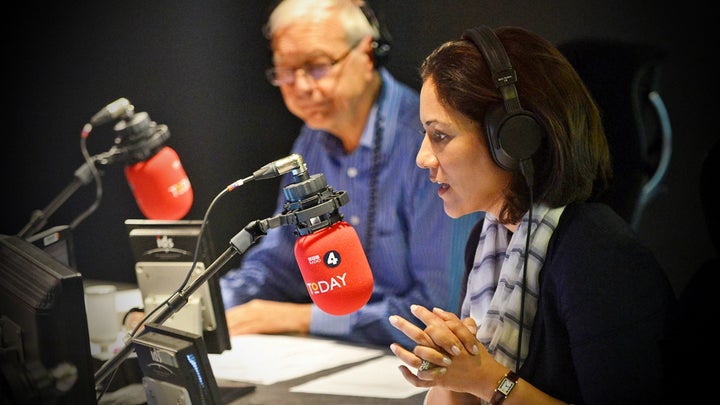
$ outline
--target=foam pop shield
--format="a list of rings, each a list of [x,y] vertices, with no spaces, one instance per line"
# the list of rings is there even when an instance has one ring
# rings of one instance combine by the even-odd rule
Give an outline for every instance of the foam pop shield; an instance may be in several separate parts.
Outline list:
[[[352,226],[342,220],[329,227],[301,237],[297,239],[294,250],[296,260],[299,266],[309,294],[313,301],[322,311],[334,315],[346,315],[359,309],[367,303],[372,293],[374,280],[370,267],[356,231]]]
[[[178,155],[172,148],[165,146],[156,154],[146,161],[136,163],[125,168],[126,177],[141,211],[148,219],[164,219],[173,220],[180,219],[187,214],[193,204],[193,191],[185,171],[180,162]]]

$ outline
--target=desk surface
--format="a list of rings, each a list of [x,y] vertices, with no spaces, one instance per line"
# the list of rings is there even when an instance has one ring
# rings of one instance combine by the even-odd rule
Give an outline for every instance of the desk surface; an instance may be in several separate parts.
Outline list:
[[[227,405],[260,404],[286,404],[290,405],[301,404],[386,404],[411,405],[422,405],[425,393],[420,393],[407,398],[399,399],[379,398],[291,392],[290,388],[367,362],[372,360],[364,360],[355,363],[342,365],[293,379],[278,382],[270,385],[256,384],[255,390],[228,403]],[[126,378],[119,378],[110,388],[111,392],[125,385],[134,385],[140,383],[142,374],[137,363],[137,359],[126,359],[120,374]],[[119,291],[130,289],[134,286],[118,286]],[[88,281],[85,285],[93,285],[99,282]],[[218,385],[225,385],[223,381],[218,378]],[[387,354],[392,354],[388,349],[382,349]],[[103,363],[97,360],[97,367]],[[108,392],[108,399],[114,396]],[[122,308],[123,312],[128,308]],[[135,390],[142,388],[138,386]],[[133,395],[137,395],[137,391]]]
[[[268,385],[257,384],[254,391],[229,402],[225,405],[270,404],[298,405],[315,404],[373,404],[422,405],[425,393],[417,394],[407,398],[397,399],[362,397],[290,392],[290,388],[303,383],[353,367],[371,360],[365,360],[358,362],[344,365],[325,370],[294,379],[282,381],[274,384]],[[107,404],[140,404],[144,398],[144,391],[140,383],[142,376],[136,358],[132,357],[124,362],[110,389],[101,402]],[[224,380],[218,380],[218,385],[225,385]],[[102,362],[97,362],[96,367],[100,366]]]
[[[371,360],[367,360],[352,364],[340,366],[291,380],[283,381],[270,385],[258,385],[253,393],[247,394],[228,404],[229,405],[260,404],[283,404],[287,405],[328,404],[375,404],[422,405],[425,393],[417,394],[407,398],[401,399],[375,398],[367,397],[345,396],[290,392],[290,388],[295,386],[366,362]]]

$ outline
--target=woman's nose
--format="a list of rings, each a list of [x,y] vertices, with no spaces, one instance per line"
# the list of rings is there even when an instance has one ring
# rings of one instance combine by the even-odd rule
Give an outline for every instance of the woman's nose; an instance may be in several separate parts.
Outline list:
[[[416,156],[416,165],[421,168],[429,168],[437,165],[437,160],[433,152],[431,147],[429,145],[428,138],[424,137],[419,150]]]

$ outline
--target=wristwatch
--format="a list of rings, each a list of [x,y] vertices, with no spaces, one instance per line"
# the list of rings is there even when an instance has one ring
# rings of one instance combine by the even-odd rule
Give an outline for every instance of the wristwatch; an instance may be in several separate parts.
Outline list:
[[[502,404],[507,397],[515,386],[519,378],[517,374],[510,370],[504,376],[498,383],[498,385],[494,392],[493,396],[490,402],[490,405],[498,405]]]

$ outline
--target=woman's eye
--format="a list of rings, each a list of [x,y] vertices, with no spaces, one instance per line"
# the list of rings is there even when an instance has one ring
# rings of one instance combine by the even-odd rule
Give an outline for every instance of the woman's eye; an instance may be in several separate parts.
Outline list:
[[[427,128],[420,131],[423,136],[427,136],[430,142],[436,143],[440,143],[449,141],[450,136],[433,128]]]
[[[430,138],[435,142],[441,142],[448,138],[449,137],[445,134],[441,132],[435,132],[437,131],[430,133]]]

